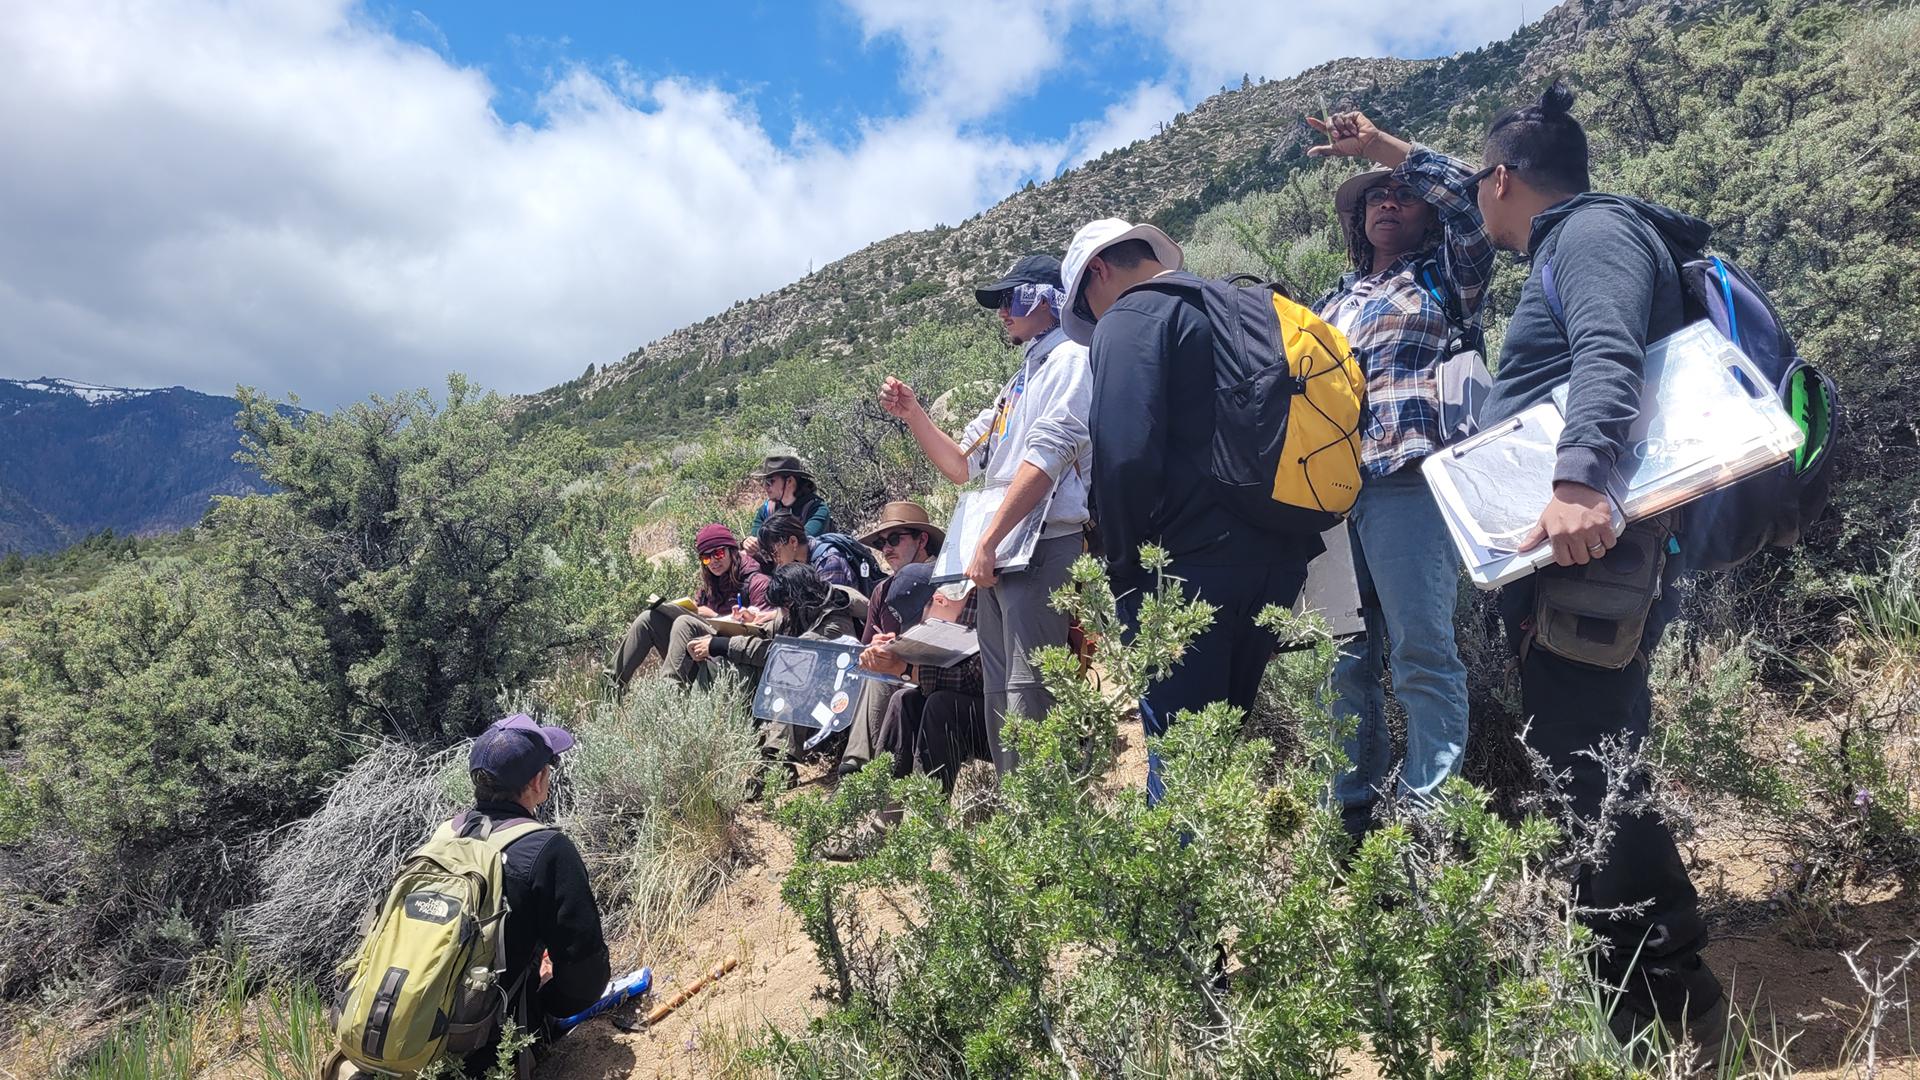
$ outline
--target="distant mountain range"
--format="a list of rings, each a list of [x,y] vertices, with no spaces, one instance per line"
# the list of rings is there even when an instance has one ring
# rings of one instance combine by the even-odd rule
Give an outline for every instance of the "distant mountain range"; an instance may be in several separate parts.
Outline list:
[[[114,387],[44,377],[30,380],[0,380],[0,553],[54,550],[105,528],[123,534],[150,535],[198,523],[215,495],[238,495],[265,490],[254,471],[232,460],[240,441],[233,421],[240,407],[236,400],[175,387],[156,389]]]

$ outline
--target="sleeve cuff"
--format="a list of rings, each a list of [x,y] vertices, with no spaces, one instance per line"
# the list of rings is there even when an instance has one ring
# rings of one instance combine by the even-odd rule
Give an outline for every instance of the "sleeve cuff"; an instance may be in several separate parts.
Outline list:
[[[1030,445],[1022,459],[1024,463],[1031,464],[1045,473],[1051,481],[1058,482],[1068,463],[1058,455],[1045,452],[1040,448]]]
[[[1602,492],[1610,491],[1614,461],[1596,448],[1577,446],[1563,446],[1558,449],[1553,479],[1556,484],[1560,482],[1574,482]]]

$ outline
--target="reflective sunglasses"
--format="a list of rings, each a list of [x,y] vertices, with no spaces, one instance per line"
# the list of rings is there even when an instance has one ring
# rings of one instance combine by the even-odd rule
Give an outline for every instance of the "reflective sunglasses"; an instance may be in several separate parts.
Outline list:
[[[716,562],[720,561],[723,555],[730,555],[732,550],[728,548],[722,548],[709,553],[698,555],[699,561],[704,565],[711,565]]]
[[[1000,309],[1006,311],[1011,317],[1018,318],[1024,317],[1047,303],[1047,295],[1050,290],[1046,285],[1027,283],[1018,285],[1000,294]]]

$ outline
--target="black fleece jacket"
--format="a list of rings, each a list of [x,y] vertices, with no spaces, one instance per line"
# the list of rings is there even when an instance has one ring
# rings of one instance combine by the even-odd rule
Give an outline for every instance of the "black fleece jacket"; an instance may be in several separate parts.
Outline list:
[[[1215,340],[1207,316],[1195,299],[1150,287],[1137,286],[1121,295],[1096,324],[1091,346],[1093,388],[1090,421],[1093,467],[1089,494],[1113,582],[1126,588],[1146,585],[1137,546],[1150,541],[1166,549],[1176,564],[1234,566],[1309,559],[1324,550],[1317,536],[1268,532],[1248,523],[1225,504],[1207,466],[1213,434]],[[1192,275],[1180,271],[1168,276],[1196,282]]]
[[[582,858],[574,843],[556,828],[527,835],[512,843],[504,853],[505,894],[511,909],[506,921],[507,970],[502,983],[509,986],[528,970],[528,991],[537,983],[537,966],[542,948],[552,957],[554,975],[535,999],[538,1007],[532,1011],[534,1022],[574,1015],[599,999],[610,977],[610,962],[599,913]],[[489,815],[497,826],[530,818],[526,810],[515,803],[484,803],[471,812]]]
[[[1569,382],[1567,422],[1559,444],[1555,478],[1604,490],[1639,409],[1645,346],[1684,327],[1684,294],[1672,249],[1696,250],[1705,244],[1711,227],[1697,218],[1637,199],[1588,192],[1555,205],[1533,219],[1529,246],[1532,268],[1510,320],[1483,425],[1494,423],[1548,398],[1557,385]],[[1564,329],[1554,316],[1541,283],[1543,265],[1550,261],[1566,319]]]

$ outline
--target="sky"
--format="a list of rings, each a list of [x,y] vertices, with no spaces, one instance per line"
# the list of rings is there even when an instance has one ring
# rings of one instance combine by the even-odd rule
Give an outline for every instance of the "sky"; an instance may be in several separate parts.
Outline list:
[[[898,231],[958,223],[1016,190],[1136,138],[1243,76],[1282,78],[1338,56],[1443,56],[1510,35],[1522,17],[1513,0],[1431,0],[1417,9],[1331,0],[804,0],[686,3],[549,0],[64,0],[11,5],[0,34],[0,378],[55,376],[124,387],[179,385],[221,394],[243,384],[320,409],[416,387],[438,388],[455,369],[503,393],[537,392]]]

